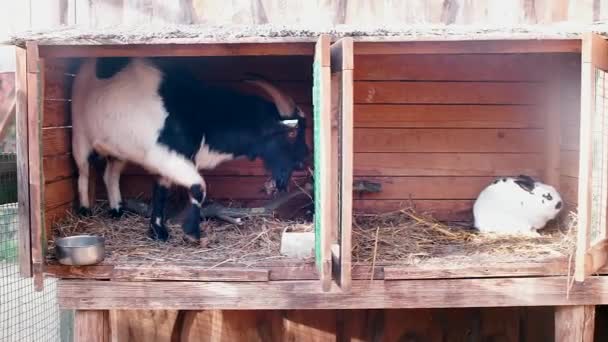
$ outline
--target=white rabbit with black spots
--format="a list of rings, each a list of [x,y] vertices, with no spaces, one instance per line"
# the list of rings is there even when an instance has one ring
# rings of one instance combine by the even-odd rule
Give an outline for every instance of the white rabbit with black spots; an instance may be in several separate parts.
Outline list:
[[[537,230],[542,229],[548,222],[556,217],[564,206],[560,195],[554,187],[537,181],[526,175],[520,175],[516,177],[506,177],[497,179],[480,193],[474,205],[473,211],[475,228],[484,233],[490,233],[510,235],[540,236]]]

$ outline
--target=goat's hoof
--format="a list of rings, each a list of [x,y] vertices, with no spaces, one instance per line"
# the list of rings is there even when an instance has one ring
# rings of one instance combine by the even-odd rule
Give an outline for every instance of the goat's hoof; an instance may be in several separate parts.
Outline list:
[[[118,209],[113,208],[109,210],[109,214],[112,218],[117,219],[121,217],[124,213],[123,209],[119,207]]]
[[[200,244],[202,239],[199,237],[194,236],[186,233],[186,234],[183,235],[183,240],[187,243],[192,244],[196,244],[196,245]]]
[[[209,237],[204,237],[200,239],[200,246],[203,248],[208,248],[211,242]]]
[[[78,210],[78,214],[79,216],[88,217],[92,215],[92,212],[90,208],[84,207],[80,207]]]
[[[165,226],[159,226],[152,224],[150,225],[149,234],[150,238],[154,240],[167,241],[169,237],[169,233]]]

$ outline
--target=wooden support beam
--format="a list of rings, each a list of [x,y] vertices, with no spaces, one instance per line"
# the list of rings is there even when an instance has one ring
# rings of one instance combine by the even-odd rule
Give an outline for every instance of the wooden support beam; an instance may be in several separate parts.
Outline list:
[[[16,141],[17,163],[18,198],[19,234],[19,263],[21,276],[26,277],[32,277],[32,271],[31,238],[30,231],[29,165],[28,136],[28,103],[27,60],[26,49],[16,47],[16,72],[15,76],[16,98]]]
[[[96,310],[78,310],[75,312],[74,323],[74,342],[110,342],[110,335],[108,317],[108,311]]]
[[[591,305],[582,305],[580,306],[559,306],[555,308],[555,342],[594,342],[595,306]]]
[[[46,241],[45,233],[43,225],[43,182],[42,178],[41,127],[43,90],[44,70],[43,63],[39,58],[38,44],[29,41],[26,46],[27,54],[26,66],[27,72],[27,103],[28,115],[27,122],[28,134],[29,188],[31,239],[32,270],[34,279],[34,288],[38,291],[43,290],[43,269],[45,261]]]
[[[190,310],[213,309],[261,309],[278,310],[301,309],[352,309],[425,308],[490,307],[519,306],[596,305],[608,304],[608,276],[589,277],[584,283],[575,283],[568,292],[568,276],[556,277],[520,278],[453,279],[376,281],[362,280],[352,281],[351,292],[344,292],[334,283],[326,293],[315,281],[241,282],[195,282],[59,280],[57,296],[60,308],[85,309],[174,309]]]
[[[355,41],[355,55],[410,54],[467,54],[510,53],[556,53],[560,52],[571,53],[577,53],[581,52],[581,40],[580,39],[557,39],[535,40],[521,39],[523,40],[484,40],[434,41],[430,40],[422,41],[397,41],[371,42],[360,40]]]
[[[335,115],[336,125],[336,133],[334,150],[336,167],[337,186],[336,190],[337,214],[336,221],[338,243],[335,271],[337,280],[343,291],[349,291],[351,286],[352,232],[353,164],[354,155],[353,150],[353,109],[354,105],[353,92],[354,49],[352,38],[348,37],[339,40],[332,45],[330,50],[332,77],[332,97],[335,101],[335,105],[332,111]]]
[[[264,56],[277,55],[281,56],[294,55],[300,55],[309,56],[314,54],[314,43],[310,42],[295,42],[291,43],[268,43],[264,44],[250,43],[244,43],[226,44],[220,43],[198,44],[136,44],[128,45],[128,49],[123,45],[40,45],[40,56],[44,58],[87,57],[108,57],[115,56],[119,57],[180,56],[190,56],[194,57],[211,56]]]

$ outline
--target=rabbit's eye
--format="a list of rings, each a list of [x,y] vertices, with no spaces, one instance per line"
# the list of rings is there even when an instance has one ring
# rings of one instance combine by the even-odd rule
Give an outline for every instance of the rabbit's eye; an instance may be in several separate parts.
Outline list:
[[[550,193],[546,193],[548,194],[544,194],[543,197],[549,201],[551,201],[553,198]]]

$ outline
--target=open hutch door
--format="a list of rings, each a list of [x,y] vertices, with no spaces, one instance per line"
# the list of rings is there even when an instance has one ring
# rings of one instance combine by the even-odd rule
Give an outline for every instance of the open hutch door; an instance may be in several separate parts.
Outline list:
[[[608,42],[605,37],[593,33],[585,34],[582,42],[581,85],[580,154],[579,165],[580,173],[578,187],[578,224],[575,272],[575,281],[582,282],[588,276],[598,271],[608,260],[607,222],[608,166],[608,92],[606,88],[608,84]]]
[[[19,259],[21,275],[27,277],[34,276],[35,290],[42,290],[43,284],[43,271],[46,248],[46,238],[43,225],[42,202],[40,187],[43,183],[41,171],[41,153],[40,155],[42,106],[39,100],[43,98],[42,76],[43,60],[39,58],[38,47],[35,43],[28,42],[25,49],[21,48],[16,49],[17,125],[18,181],[19,221]]]
[[[332,280],[331,245],[332,216],[336,209],[332,204],[331,187],[336,184],[331,184],[332,165],[331,112],[330,37],[326,35],[321,35],[316,43],[313,67],[313,80],[314,164],[314,195],[315,209],[314,218],[315,240],[315,259],[324,292],[330,289]]]

